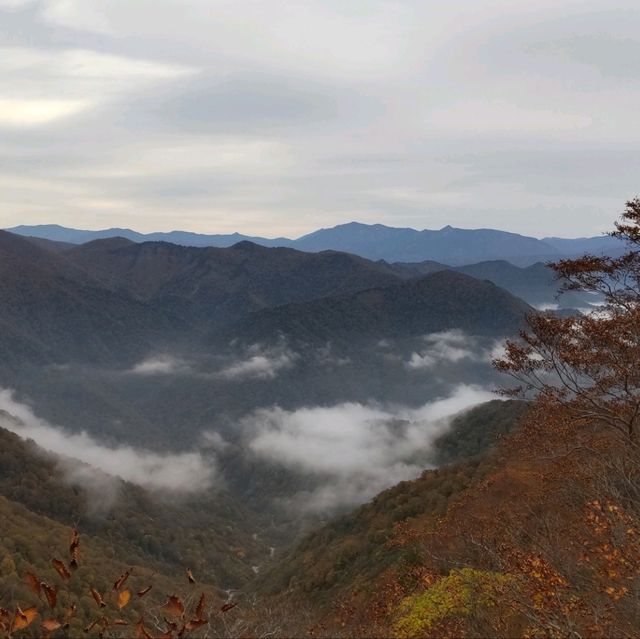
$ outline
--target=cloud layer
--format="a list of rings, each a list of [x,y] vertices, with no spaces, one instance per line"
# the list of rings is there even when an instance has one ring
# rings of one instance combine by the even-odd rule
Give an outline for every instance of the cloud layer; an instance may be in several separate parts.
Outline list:
[[[493,226],[533,234],[592,234],[609,228],[625,197],[635,194],[640,163],[636,150],[640,37],[636,28],[640,12],[636,0],[531,0],[521,3],[497,0],[477,9],[477,0],[408,0],[359,3],[322,0],[214,3],[202,0],[0,0],[0,78],[3,88],[0,111],[0,226],[52,222],[91,228],[129,225],[143,231],[173,229],[177,218],[186,230],[295,236],[316,228],[354,219],[421,228]]]
[[[458,329],[445,331],[429,334],[424,336],[425,347],[412,353],[410,359],[404,363],[407,370],[423,370],[430,371],[443,364],[457,364],[461,362],[483,362],[488,363],[493,359],[493,355],[499,348],[500,344],[496,342],[488,346],[478,338],[469,335]]]
[[[242,424],[247,433],[247,446],[260,458],[304,474],[311,474],[318,479],[318,487],[309,494],[299,496],[299,503],[312,511],[360,503],[397,482],[415,477],[421,473],[434,440],[448,429],[453,416],[475,405],[496,398],[493,394],[483,389],[471,386],[459,386],[447,397],[429,403],[417,409],[398,408],[394,409],[355,403],[349,403],[326,407],[313,407],[287,411],[277,407],[257,411],[246,418]]]
[[[86,433],[70,433],[36,416],[30,407],[15,400],[13,392],[7,389],[0,389],[0,411],[5,411],[10,417],[0,416],[0,426],[15,433],[24,439],[33,439],[40,447],[64,458],[63,465],[71,480],[77,481],[79,477],[87,478],[87,470],[72,461],[78,460],[107,475],[113,476],[149,489],[176,492],[196,492],[212,486],[215,478],[215,472],[210,459],[206,459],[199,453],[161,454],[128,446],[110,447],[102,444]]]
[[[252,345],[247,350],[245,358],[229,364],[216,373],[217,377],[228,380],[237,381],[248,379],[274,379],[280,371],[285,370],[292,367],[299,356],[284,345],[266,349],[259,345]]]

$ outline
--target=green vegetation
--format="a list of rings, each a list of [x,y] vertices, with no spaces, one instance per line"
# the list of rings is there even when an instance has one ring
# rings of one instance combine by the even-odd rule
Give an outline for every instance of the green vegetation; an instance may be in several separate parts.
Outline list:
[[[115,557],[128,564],[143,565],[168,574],[188,566],[197,566],[201,579],[225,588],[238,587],[252,579],[254,575],[251,567],[268,557],[268,542],[259,538],[253,539],[253,531],[263,531],[262,522],[222,493],[186,498],[168,494],[151,494],[138,487],[110,478],[97,483],[88,475],[84,484],[76,482],[72,485],[66,481],[57,458],[48,455],[31,442],[25,442],[10,432],[0,428],[0,495],[23,506],[35,514],[45,516],[65,526],[78,526],[86,533],[100,540],[111,549],[106,555]]]

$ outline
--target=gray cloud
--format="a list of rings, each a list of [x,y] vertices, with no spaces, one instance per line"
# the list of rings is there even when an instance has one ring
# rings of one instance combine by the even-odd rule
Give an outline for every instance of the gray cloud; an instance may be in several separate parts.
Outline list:
[[[447,429],[453,416],[475,405],[496,398],[493,394],[483,389],[471,386],[458,386],[449,396],[429,403],[417,409],[395,408],[349,403],[326,407],[313,407],[290,411],[279,408],[262,409],[247,417],[242,424],[247,433],[248,447],[259,457],[268,461],[317,478],[317,488],[310,492],[298,495],[294,501],[306,509],[320,511],[336,507],[362,503],[380,491],[400,481],[416,477],[424,470],[425,462],[434,440]]]
[[[0,410],[6,412],[10,417],[0,416],[0,426],[15,433],[24,439],[31,439],[41,447],[61,457],[61,465],[71,482],[76,483],[85,479],[93,473],[86,466],[96,470],[94,482],[104,483],[106,475],[119,478],[148,489],[175,492],[197,492],[213,486],[216,474],[211,457],[206,459],[199,453],[161,454],[128,446],[108,447],[86,433],[71,433],[36,416],[29,406],[15,400],[12,390],[0,389]]]
[[[588,233],[608,230],[624,199],[637,191],[637,105],[640,95],[637,79],[640,8],[631,0],[495,2],[478,11],[476,0],[351,3],[315,0],[216,4],[203,0],[0,0],[0,80],[5,88],[0,103],[0,225],[53,222],[82,227],[131,226],[144,231],[182,228],[207,232],[240,231],[268,235],[293,235],[353,219],[421,228],[493,226],[538,235]]]

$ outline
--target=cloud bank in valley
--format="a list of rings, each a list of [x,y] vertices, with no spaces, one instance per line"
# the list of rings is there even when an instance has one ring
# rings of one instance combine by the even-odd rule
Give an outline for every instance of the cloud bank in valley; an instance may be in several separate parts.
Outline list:
[[[189,373],[191,369],[183,360],[167,355],[162,355],[148,358],[138,363],[128,372],[134,374],[143,376],[170,375],[183,373]]]
[[[447,397],[436,400],[416,409],[402,408],[394,409],[356,403],[344,403],[329,407],[314,407],[288,411],[276,407],[256,411],[244,420],[249,449],[260,458],[304,474],[310,474],[318,478],[318,487],[309,493],[299,496],[299,501],[306,509],[320,511],[336,507],[362,503],[380,491],[403,480],[416,477],[424,470],[429,451],[437,437],[447,431],[454,415],[479,404],[496,398],[491,392],[474,386],[459,386]]]
[[[15,433],[23,439],[31,439],[42,448],[61,457],[61,467],[66,471],[68,479],[77,483],[77,477],[86,477],[87,469],[74,461],[82,462],[103,473],[149,489],[177,492],[196,492],[213,486],[216,475],[212,460],[206,459],[199,453],[161,454],[128,446],[108,447],[84,432],[71,433],[36,416],[30,407],[15,400],[13,391],[0,388],[0,410],[7,414],[0,413],[0,426]]]
[[[425,347],[414,352],[405,364],[405,368],[409,370],[430,370],[442,364],[456,364],[464,361],[471,362],[482,362],[489,363],[493,358],[495,352],[499,352],[500,342],[494,342],[488,345],[478,338],[467,334],[457,328],[445,331],[429,334],[424,336]]]
[[[228,365],[218,372],[216,376],[223,379],[237,381],[247,379],[274,379],[280,371],[293,367],[299,356],[284,345],[266,349],[257,344],[251,346],[247,349],[245,357]]]

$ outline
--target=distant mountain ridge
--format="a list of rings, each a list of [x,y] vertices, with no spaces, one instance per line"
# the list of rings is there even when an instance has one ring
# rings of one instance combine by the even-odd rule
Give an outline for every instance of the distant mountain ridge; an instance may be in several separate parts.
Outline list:
[[[490,260],[506,260],[521,266],[580,254],[586,251],[597,253],[621,253],[625,247],[622,243],[608,236],[575,239],[551,238],[540,239],[493,229],[461,229],[447,226],[439,230],[418,230],[352,222],[333,227],[320,229],[296,239],[254,237],[237,233],[227,234],[202,234],[182,231],[160,232],[145,234],[128,229],[115,228],[95,231],[73,229],[55,225],[21,225],[7,230],[15,234],[64,243],[83,244],[94,240],[121,237],[136,243],[158,241],[193,247],[229,247],[245,240],[262,246],[293,248],[307,252],[330,250],[343,251],[373,260],[384,260],[390,262],[418,262],[432,260],[455,266]]]
[[[224,338],[238,338],[247,344],[272,341],[283,335],[289,342],[352,344],[379,336],[398,338],[412,337],[446,330],[455,327],[478,335],[499,336],[512,334],[523,327],[524,317],[534,310],[526,303],[488,281],[482,281],[467,275],[450,270],[443,270],[421,278],[353,293],[264,309],[251,315],[234,325],[229,335],[223,334]]]

